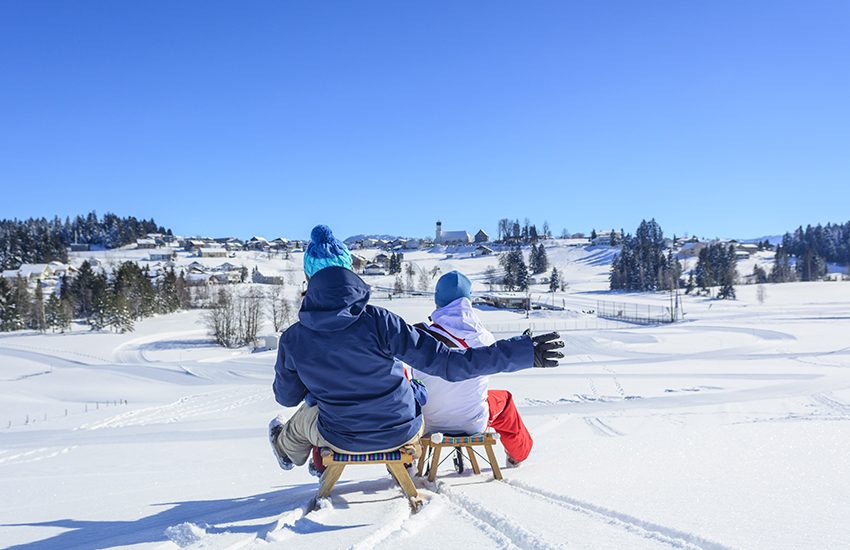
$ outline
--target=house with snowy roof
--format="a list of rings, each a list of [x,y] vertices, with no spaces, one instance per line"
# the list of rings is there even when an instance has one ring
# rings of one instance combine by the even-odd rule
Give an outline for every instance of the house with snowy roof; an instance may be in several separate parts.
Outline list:
[[[454,245],[471,243],[473,240],[472,236],[466,231],[442,231],[442,226],[440,221],[437,221],[434,243],[438,245]]]
[[[53,272],[49,265],[50,264],[22,264],[17,270],[7,270],[2,272],[3,276],[8,279],[13,279],[20,276],[31,281],[40,281],[53,276]]]

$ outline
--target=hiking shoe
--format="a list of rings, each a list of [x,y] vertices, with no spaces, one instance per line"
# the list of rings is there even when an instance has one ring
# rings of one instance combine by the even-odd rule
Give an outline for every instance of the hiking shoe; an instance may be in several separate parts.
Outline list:
[[[269,427],[269,440],[276,458],[280,467],[284,470],[290,470],[294,468],[293,462],[284,453],[277,443],[278,438],[282,431],[285,420],[280,415],[270,422]]]

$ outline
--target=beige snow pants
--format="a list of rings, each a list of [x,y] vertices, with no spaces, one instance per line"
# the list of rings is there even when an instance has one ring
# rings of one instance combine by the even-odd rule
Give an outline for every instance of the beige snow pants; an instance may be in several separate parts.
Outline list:
[[[365,452],[352,452],[335,446],[326,441],[319,432],[317,424],[318,420],[319,410],[317,406],[308,406],[305,402],[283,426],[282,430],[275,442],[277,452],[286,456],[297,466],[304,465],[312,452],[312,446],[329,447],[340,453],[353,454],[365,454]],[[416,436],[404,443],[390,448],[370,450],[368,453],[386,452],[395,450],[404,445],[411,444],[416,448],[415,459],[421,455],[421,447],[419,440],[423,434],[424,422]]]

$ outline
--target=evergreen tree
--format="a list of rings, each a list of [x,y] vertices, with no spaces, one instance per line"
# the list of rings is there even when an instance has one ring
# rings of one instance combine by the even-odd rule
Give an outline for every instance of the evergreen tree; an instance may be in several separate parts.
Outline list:
[[[30,317],[30,297],[27,280],[18,274],[12,282],[12,294],[13,298],[12,302],[14,306],[11,311],[12,317],[12,330],[19,330],[25,328],[29,325]]]
[[[157,306],[158,313],[170,313],[179,309],[179,301],[177,289],[177,277],[173,268],[166,270],[158,277],[156,286]]]
[[[774,263],[768,278],[769,282],[776,283],[790,282],[796,280],[796,274],[791,265],[791,261],[785,245],[778,245],[774,257]]]
[[[125,295],[119,293],[114,296],[109,312],[109,324],[113,330],[120,333],[133,332],[134,328],[134,322],[133,317],[130,312],[129,302]]]
[[[14,296],[12,291],[12,287],[8,282],[7,278],[0,276],[0,331],[8,331],[15,330],[14,323],[16,305],[14,301]]]
[[[93,296],[92,296],[94,281],[96,277],[88,260],[85,260],[80,267],[76,276],[70,286],[70,294],[76,307],[76,315],[87,320],[88,320],[92,313]]]
[[[694,272],[693,270],[690,270],[688,280],[686,286],[686,294],[691,294],[696,287]]]
[[[528,271],[524,263],[518,267],[516,275],[516,286],[517,290],[522,291],[526,291],[529,287],[530,282],[529,279]]]
[[[45,308],[43,290],[40,282],[37,282],[30,306],[29,322],[29,326],[39,332],[44,333],[47,327],[45,312]]]
[[[92,312],[88,319],[91,330],[100,330],[108,326],[113,315],[113,308],[114,304],[112,292],[105,286],[93,294],[92,307]]]
[[[536,247],[532,244],[529,262],[529,266],[533,274],[537,274],[545,272],[548,268],[548,261],[545,250],[542,243]]]
[[[400,274],[402,271],[402,264],[401,260],[395,252],[392,252],[389,261],[389,274],[394,275]]]
[[[760,284],[768,282],[768,276],[766,271],[759,265],[755,264],[753,269],[752,278],[756,284]]]
[[[721,299],[728,298],[735,298],[734,284],[737,278],[737,261],[734,246],[717,243],[708,246],[700,251],[695,277],[697,286],[698,284],[704,293],[709,294],[712,287],[719,285],[720,287],[717,297]]]
[[[560,276],[558,271],[556,267],[553,267],[549,285],[550,292],[554,292],[558,290],[560,283]]]

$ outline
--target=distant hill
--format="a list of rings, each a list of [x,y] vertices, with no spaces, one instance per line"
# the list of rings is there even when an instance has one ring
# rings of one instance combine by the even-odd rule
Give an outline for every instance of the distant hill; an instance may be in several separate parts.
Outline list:
[[[783,239],[783,235],[774,235],[772,236],[765,236],[753,239],[743,239],[738,241],[741,242],[751,244],[757,244],[766,240],[773,245],[781,244]]]
[[[409,237],[405,237],[394,235],[364,235],[359,235],[351,236],[342,241],[345,243],[352,243],[366,238],[387,240],[388,241],[392,241],[398,239],[409,239]]]

